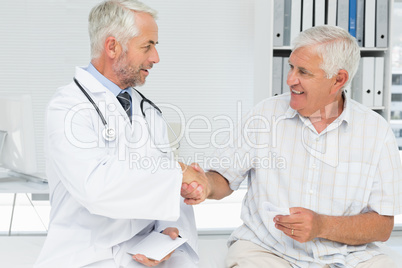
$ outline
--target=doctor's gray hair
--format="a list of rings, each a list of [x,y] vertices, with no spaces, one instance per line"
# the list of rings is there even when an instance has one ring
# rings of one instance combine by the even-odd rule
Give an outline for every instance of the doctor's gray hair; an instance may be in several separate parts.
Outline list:
[[[136,0],[108,0],[99,4],[92,9],[89,15],[89,24],[88,28],[89,32],[91,51],[91,59],[95,59],[100,57],[102,52],[104,49],[104,44],[107,38],[111,36],[115,37],[117,41],[121,44],[124,52],[126,52],[128,43],[131,39],[139,34],[139,31],[136,25],[135,16],[135,12],[144,12],[150,14],[155,20],[157,17],[157,12],[146,5]]]
[[[359,66],[360,56],[360,50],[355,38],[342,28],[335,26],[323,25],[325,26],[317,26],[306,30],[300,33],[292,42],[292,51],[305,47],[314,47],[314,49],[322,60],[322,63],[320,67],[326,74],[326,78],[331,78],[336,75],[337,75],[339,70],[347,70],[349,77],[343,88],[348,88]]]

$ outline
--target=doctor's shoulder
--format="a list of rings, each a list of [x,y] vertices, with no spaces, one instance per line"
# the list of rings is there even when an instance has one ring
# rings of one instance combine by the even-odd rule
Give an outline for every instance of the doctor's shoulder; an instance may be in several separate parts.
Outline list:
[[[69,84],[58,88],[51,98],[48,104],[48,109],[70,109],[73,107],[79,108],[80,106],[84,106],[88,104],[88,102],[84,94],[75,86],[74,81]]]

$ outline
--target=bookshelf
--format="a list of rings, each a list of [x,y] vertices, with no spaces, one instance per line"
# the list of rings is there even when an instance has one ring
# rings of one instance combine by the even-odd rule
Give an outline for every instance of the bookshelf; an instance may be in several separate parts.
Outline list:
[[[275,71],[282,69],[282,73],[287,71],[277,66],[278,61],[277,57],[281,58],[288,57],[291,51],[290,44],[286,43],[289,38],[283,37],[280,41],[278,46],[278,33],[274,30],[278,30],[278,13],[287,8],[288,13],[292,11],[288,4],[296,0],[270,0],[266,1],[262,0],[256,0],[255,7],[255,39],[254,52],[255,60],[254,66],[255,70],[254,85],[254,103],[279,93],[274,81],[279,78]],[[393,0],[386,0],[380,2],[373,0],[336,0],[338,9],[340,5],[351,4],[349,1],[353,1],[358,5],[362,2],[369,7],[374,5],[375,10],[363,16],[370,16],[377,13],[377,2],[382,4],[386,1],[387,17],[386,34],[381,37],[381,35],[377,36],[376,28],[380,29],[383,24],[377,25],[376,15],[368,26],[375,28],[370,32],[366,33],[365,24],[361,25],[363,19],[358,23],[359,16],[356,14],[354,25],[356,33],[356,37],[361,48],[361,58],[368,58],[376,58],[381,57],[383,60],[382,72],[383,72],[382,80],[381,104],[378,95],[376,105],[374,103],[374,94],[378,93],[374,87],[370,92],[373,97],[373,101],[367,103],[367,95],[364,100],[366,105],[381,115],[388,121],[390,120],[391,90],[392,75],[391,64],[391,27]],[[328,9],[335,2],[332,0],[312,0],[308,1],[296,1],[310,4],[313,3],[313,26],[316,19],[314,12],[317,4],[317,8],[322,8],[322,2],[325,3],[325,24],[330,24],[331,16]],[[362,97],[355,93],[356,87],[362,86],[353,81],[351,98],[363,103]],[[368,46],[365,46],[366,39],[360,40],[358,32],[363,33],[363,36],[369,36],[371,41],[367,41]],[[285,28],[290,25],[295,25],[286,21],[279,24]],[[283,19],[290,17],[290,21],[295,15],[291,13],[288,17],[285,13]],[[291,29],[284,29],[282,34],[290,34]],[[288,90],[287,84],[283,87],[286,80],[282,81],[282,89]],[[332,17],[336,16],[339,21],[338,14],[333,12]],[[377,74],[375,67],[373,67],[372,73]],[[301,25],[303,22],[303,14],[301,14]],[[363,88],[359,95],[365,94]],[[352,3],[351,11],[355,8]],[[316,20],[321,22],[322,18]],[[384,16],[380,16],[384,21]],[[352,19],[348,18],[348,23]],[[278,11],[278,2],[280,2],[279,7]],[[374,42],[374,46],[370,45]]]

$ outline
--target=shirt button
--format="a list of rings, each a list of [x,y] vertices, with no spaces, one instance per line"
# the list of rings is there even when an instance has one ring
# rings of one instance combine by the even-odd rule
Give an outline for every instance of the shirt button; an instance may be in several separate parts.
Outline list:
[[[314,192],[311,188],[309,191],[309,194],[313,194]]]
[[[319,137],[315,138],[316,141],[318,142],[319,141]]]
[[[315,169],[317,168],[316,164],[312,164],[312,168]]]

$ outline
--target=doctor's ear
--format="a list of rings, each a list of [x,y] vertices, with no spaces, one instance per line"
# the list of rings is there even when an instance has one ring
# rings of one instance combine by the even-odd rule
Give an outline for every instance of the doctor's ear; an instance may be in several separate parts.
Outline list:
[[[120,53],[121,49],[120,43],[115,39],[116,38],[111,36],[107,38],[105,42],[105,51],[108,56],[113,59],[117,57]]]

